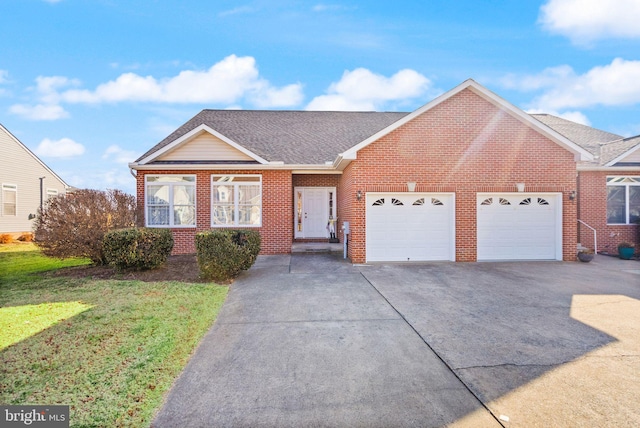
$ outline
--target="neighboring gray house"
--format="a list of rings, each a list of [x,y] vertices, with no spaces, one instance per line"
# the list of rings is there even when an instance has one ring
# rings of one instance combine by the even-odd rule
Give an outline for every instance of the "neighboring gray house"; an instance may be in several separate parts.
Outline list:
[[[70,187],[20,141],[0,124],[0,233],[9,233],[17,236],[23,233],[32,231],[33,220],[41,204],[50,197],[66,193]]]

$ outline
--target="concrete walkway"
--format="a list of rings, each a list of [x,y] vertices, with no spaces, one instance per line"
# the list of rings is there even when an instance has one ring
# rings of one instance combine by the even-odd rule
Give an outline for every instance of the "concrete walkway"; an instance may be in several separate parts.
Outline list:
[[[636,426],[640,413],[640,263],[598,255],[592,263],[440,263],[352,266],[335,253],[261,257],[253,268],[235,282],[217,321],[176,383],[152,425],[156,427],[194,427],[227,426],[277,427],[310,426],[326,427],[484,426]]]

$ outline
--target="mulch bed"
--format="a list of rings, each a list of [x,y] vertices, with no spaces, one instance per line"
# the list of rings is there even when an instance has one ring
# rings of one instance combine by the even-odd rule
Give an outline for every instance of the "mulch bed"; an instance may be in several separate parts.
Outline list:
[[[158,268],[152,270],[140,271],[131,270],[119,271],[107,266],[93,266],[93,265],[73,267],[60,269],[49,273],[48,276],[53,277],[87,278],[100,279],[137,280],[146,282],[175,281],[195,283],[209,282],[199,277],[199,270],[196,257],[193,253],[192,255],[175,255],[169,257],[166,264]]]

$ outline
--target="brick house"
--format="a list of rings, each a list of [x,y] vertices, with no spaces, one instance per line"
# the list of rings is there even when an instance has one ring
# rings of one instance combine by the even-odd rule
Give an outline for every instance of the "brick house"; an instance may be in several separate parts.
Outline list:
[[[640,136],[627,138],[552,116],[535,114],[534,117],[586,149],[593,155],[593,161],[579,162],[577,166],[578,182],[577,203],[579,224],[579,243],[589,248],[596,248],[600,252],[616,253],[618,243],[625,242],[640,244],[640,226],[636,225],[640,218]]]
[[[591,212],[578,205],[591,203],[579,188],[578,169],[581,183],[598,188],[597,194],[603,197],[587,223],[606,218],[609,169],[618,168],[615,173],[640,174],[640,167],[619,166],[639,156],[628,142],[618,144],[615,166],[599,166],[603,159],[574,135],[551,123],[553,116],[529,115],[470,79],[411,113],[212,110],[203,110],[129,166],[136,171],[138,200],[148,227],[171,227],[176,241],[174,253],[194,253],[194,236],[197,231],[220,227],[258,228],[263,238],[262,254],[290,253],[294,241],[327,240],[333,228],[342,243],[345,238],[342,227],[349,225],[348,254],[353,263],[381,261],[574,260],[579,236],[588,244],[588,235],[578,228],[578,212]],[[631,232],[633,225],[608,226],[606,219],[604,226]],[[637,189],[625,182],[624,192]],[[631,206],[637,216],[637,203]]]

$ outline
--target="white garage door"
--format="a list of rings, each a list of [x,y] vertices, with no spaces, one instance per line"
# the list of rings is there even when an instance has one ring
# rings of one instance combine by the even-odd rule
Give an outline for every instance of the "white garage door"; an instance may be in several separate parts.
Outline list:
[[[550,194],[519,193],[515,194],[477,194],[477,260],[562,260],[562,210],[560,194]]]
[[[367,193],[366,198],[366,261],[426,261],[455,260],[454,247],[455,234],[454,229],[454,194],[394,193],[390,194],[374,193]]]

